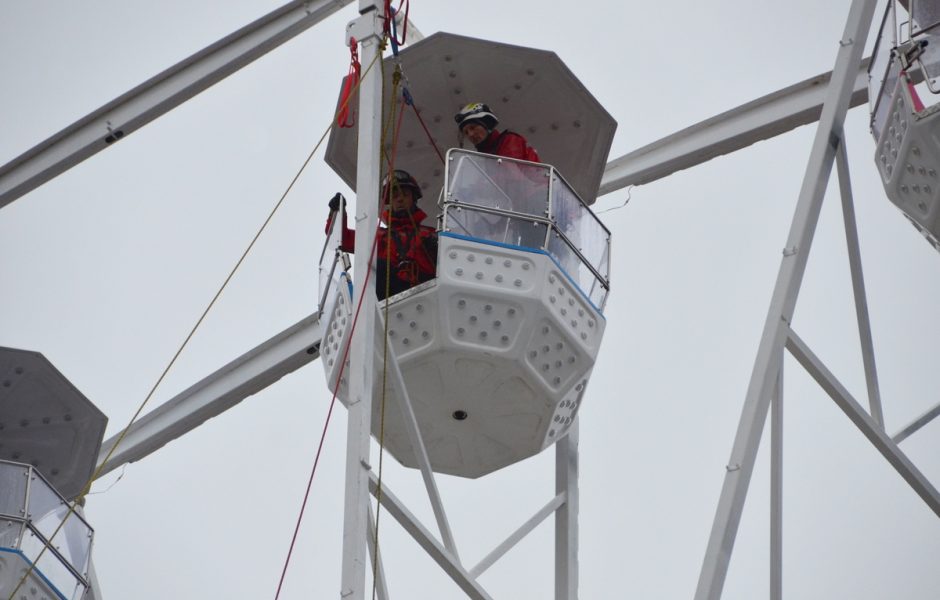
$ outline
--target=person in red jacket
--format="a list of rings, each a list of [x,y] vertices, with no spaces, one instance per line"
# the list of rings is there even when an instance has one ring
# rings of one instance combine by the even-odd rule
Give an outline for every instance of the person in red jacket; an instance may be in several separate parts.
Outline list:
[[[529,146],[527,141],[523,136],[508,130],[500,131],[495,128],[500,121],[485,103],[472,103],[466,105],[456,114],[454,118],[462,135],[473,144],[478,152],[533,162],[541,162],[537,152]]]
[[[376,246],[376,293],[379,300],[386,299],[386,288],[389,297],[436,277],[437,234],[435,229],[421,224],[427,215],[416,204],[422,195],[418,182],[404,170],[395,170],[384,179],[382,197],[388,199],[388,205],[381,215],[382,226],[378,230]],[[342,231],[341,250],[348,252],[355,252],[355,232],[347,226],[347,219],[342,195],[338,193],[329,202],[330,211],[325,230],[330,231],[337,213],[342,212]]]
[[[536,163],[541,163],[538,153],[531,147],[523,136],[508,130],[500,131],[495,127],[500,121],[485,103],[471,103],[463,107],[454,117],[461,134],[473,144],[478,152]],[[490,172],[492,182],[499,187],[500,193],[493,197],[498,208],[508,208],[515,212],[530,215],[544,216],[547,206],[548,187],[545,168],[516,163],[511,163],[503,168]],[[489,233],[484,236],[489,239],[529,248],[542,248],[545,240],[545,228],[533,222],[528,222],[522,219],[514,219],[508,228],[499,222],[492,222]],[[499,206],[501,195],[509,200],[509,206]],[[493,217],[482,216],[484,222],[493,221]],[[497,237],[501,230],[503,236]]]

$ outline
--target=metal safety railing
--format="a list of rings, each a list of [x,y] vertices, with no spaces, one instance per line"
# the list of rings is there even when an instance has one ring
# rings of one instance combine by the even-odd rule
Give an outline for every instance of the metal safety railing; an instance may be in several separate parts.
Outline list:
[[[93,530],[79,514],[73,513],[68,519],[69,503],[45,479],[37,470],[30,465],[0,460],[0,525],[0,551],[15,553],[33,565],[37,576],[47,582],[58,596],[67,600],[81,600],[89,587],[88,575],[93,537]],[[9,569],[0,575],[17,578],[11,585],[17,585],[21,575],[19,571]],[[61,526],[54,545],[49,540]]]
[[[610,251],[610,232],[582,200],[558,170],[549,165],[501,157],[459,149],[450,149],[447,154],[444,189],[439,201],[442,212],[440,230],[489,242],[529,250],[542,251],[550,255],[599,310],[603,309],[609,289]]]

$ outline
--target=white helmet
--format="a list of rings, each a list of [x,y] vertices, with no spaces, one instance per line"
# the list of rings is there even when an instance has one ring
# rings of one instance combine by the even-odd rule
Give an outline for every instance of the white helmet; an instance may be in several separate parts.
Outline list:
[[[488,105],[481,103],[471,103],[466,105],[455,115],[454,119],[461,131],[466,124],[476,122],[480,124],[489,131],[495,128],[499,121],[495,114],[492,113]]]

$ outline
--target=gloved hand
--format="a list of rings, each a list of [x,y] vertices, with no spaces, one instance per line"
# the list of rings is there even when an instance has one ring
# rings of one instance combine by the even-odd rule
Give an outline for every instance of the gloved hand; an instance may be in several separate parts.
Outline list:
[[[340,210],[341,202],[344,206],[345,200],[341,193],[337,192],[331,199],[329,202],[329,208],[331,212],[336,212]]]

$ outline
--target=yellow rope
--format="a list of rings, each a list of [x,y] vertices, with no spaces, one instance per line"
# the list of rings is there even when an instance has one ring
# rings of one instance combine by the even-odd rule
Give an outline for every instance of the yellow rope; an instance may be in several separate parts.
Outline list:
[[[392,241],[392,230],[391,223],[387,223],[386,232],[386,269],[384,303],[383,310],[384,322],[382,390],[380,404],[379,449],[379,462],[377,478],[376,495],[377,503],[376,508],[373,545],[375,552],[373,559],[373,581],[372,598],[375,599],[377,591],[379,555],[379,536],[384,458],[384,442],[387,389],[387,367],[389,332],[389,322],[388,317],[391,275],[390,261]],[[393,87],[390,95],[388,110],[383,110],[384,125],[382,129],[379,152],[379,164],[383,164],[383,153],[389,164],[386,177],[388,190],[390,195],[393,183],[394,161],[394,149],[390,155],[386,154],[385,147],[389,132],[395,122],[396,101],[399,78],[393,78]],[[382,73],[382,89],[383,95],[385,90],[384,67]],[[389,199],[381,189],[379,198]],[[382,201],[379,205],[380,215],[382,210]],[[389,206],[389,220],[391,220],[391,210]],[[394,144],[395,133],[393,130],[392,135]]]
[[[278,210],[297,181],[331,130],[338,114],[348,103],[364,78],[376,63],[382,53],[378,53],[355,86],[349,96],[337,110],[323,134],[277,202],[262,225],[236,263],[185,339],[119,436],[107,455],[88,480],[74,501],[70,503],[68,512],[48,540],[11,593],[7,600],[13,600],[16,594],[34,570],[36,565],[70,517],[74,514],[76,506],[83,502],[94,481],[99,478],[105,466],[111,458],[158,388],[214,305]]]

